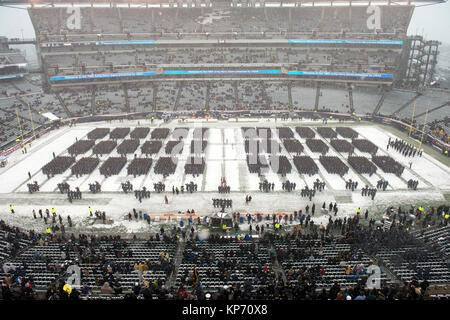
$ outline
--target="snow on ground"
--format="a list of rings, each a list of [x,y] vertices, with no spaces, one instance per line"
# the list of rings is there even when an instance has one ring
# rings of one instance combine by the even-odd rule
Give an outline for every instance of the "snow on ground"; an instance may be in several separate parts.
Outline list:
[[[205,186],[204,191],[216,191],[219,184],[220,184],[220,180],[222,176],[222,162],[220,161],[211,161],[209,162],[208,162],[205,169],[206,173]]]
[[[42,221],[32,219],[31,211],[53,207],[65,218],[69,213],[76,225],[74,230],[104,230],[118,232],[135,232],[148,230],[149,226],[144,222],[127,222],[125,216],[133,207],[151,214],[162,222],[166,220],[165,213],[184,212],[188,209],[195,209],[198,214],[209,215],[214,211],[211,198],[228,198],[233,200],[233,210],[243,213],[261,212],[265,213],[284,212],[291,213],[313,203],[320,207],[323,202],[338,202],[339,216],[353,215],[357,207],[372,212],[380,212],[390,205],[412,203],[420,201],[446,201],[440,190],[450,190],[450,168],[426,153],[420,158],[407,159],[394,150],[385,150],[389,137],[396,138],[394,134],[367,124],[343,124],[352,127],[364,137],[379,146],[378,155],[389,155],[406,167],[401,179],[380,169],[372,176],[358,174],[350,167],[349,173],[342,178],[338,175],[327,173],[318,160],[320,155],[309,150],[304,139],[300,138],[294,127],[298,125],[324,125],[317,121],[280,122],[271,119],[258,122],[232,121],[221,121],[205,124],[210,128],[207,148],[202,155],[206,161],[205,173],[196,178],[184,174],[184,166],[190,153],[190,146],[193,136],[193,128],[199,127],[198,123],[182,123],[175,121],[169,123],[142,121],[138,126],[161,127],[190,127],[174,174],[164,178],[153,171],[158,157],[165,156],[165,144],[171,137],[166,139],[159,154],[152,156],[154,162],[148,175],[135,177],[127,175],[127,167],[135,155],[127,155],[128,162],[119,174],[105,179],[99,172],[100,165],[111,156],[118,156],[116,150],[99,158],[101,162],[91,175],[75,178],[69,170],[48,180],[40,169],[53,158],[52,154],[67,155],[67,148],[75,142],[75,138],[82,139],[88,132],[97,127],[137,127],[137,121],[80,124],[75,127],[58,129],[45,135],[33,143],[27,154],[17,151],[10,155],[8,167],[0,169],[0,206],[2,210],[1,218],[6,222],[42,231],[45,227]],[[274,127],[281,125],[291,126],[294,132],[294,138],[299,140],[305,148],[304,154],[314,158],[321,172],[312,176],[298,174],[292,160],[294,155],[289,154],[282,146],[279,154],[286,156],[292,165],[292,172],[283,177],[270,170],[262,177],[248,171],[241,126]],[[152,192],[150,199],[143,199],[141,204],[134,198],[134,194],[122,194],[120,184],[129,180],[137,190],[144,186],[153,191],[153,184],[162,181],[166,186],[169,204],[164,204],[164,193],[158,194]],[[386,192],[378,191],[375,200],[361,196],[360,188],[369,182],[374,187],[379,179],[387,179],[391,185]],[[57,184],[66,180],[72,188],[79,187],[83,193],[83,199],[69,203],[66,196],[57,192]],[[324,192],[318,192],[312,202],[299,196],[299,192],[306,184],[311,188],[316,179],[327,182],[327,187]],[[108,225],[100,225],[88,218],[88,205],[95,210],[105,210],[114,223]],[[172,186],[181,186],[192,181],[198,184],[199,193],[172,195]],[[27,191],[28,171],[41,186],[41,192],[30,195]],[[275,192],[265,193],[259,191],[259,182],[264,178],[275,183]],[[231,194],[218,194],[217,188],[223,175],[231,189]],[[282,192],[282,182],[287,180],[297,183],[296,192]],[[331,149],[327,155],[337,156],[347,165],[348,154],[335,152],[326,139],[322,139]],[[102,193],[94,195],[88,192],[89,183],[102,183]],[[345,190],[345,182],[348,178],[358,182],[358,189],[353,192]],[[419,190],[415,191],[405,188],[408,179],[419,179]],[[326,224],[328,216],[319,214],[313,220]],[[16,215],[9,214],[8,205],[14,203]],[[245,204],[245,194],[252,194],[253,202]],[[370,155],[355,149],[355,155],[365,156],[370,159]],[[77,156],[77,160],[93,153],[89,151],[84,155]],[[137,158],[142,156],[140,146],[136,152]],[[274,129],[272,136],[280,142]],[[328,125],[332,127],[338,124],[330,121]],[[150,138],[141,140],[141,145]],[[414,162],[409,170],[409,161]],[[316,138],[321,138],[317,133]]]
[[[53,152],[57,156],[65,152],[67,148],[75,142],[75,138],[80,138],[86,135],[92,129],[88,127],[86,128],[78,127],[71,130],[61,129],[51,133],[46,138],[45,136],[46,143],[40,144],[35,144],[27,150],[27,154],[25,154],[20,158],[21,153],[20,149],[14,152],[15,153],[14,157],[21,160],[9,165],[0,175],[0,181],[8,182],[0,184],[0,192],[5,193],[12,192],[21,185],[28,183],[28,172],[30,172],[32,176],[32,181],[36,180],[40,184],[47,180],[46,176],[42,174],[41,168],[47,163],[53,159]],[[16,157],[18,153],[20,157]]]
[[[450,169],[446,166],[425,153],[424,153],[422,157],[406,157],[395,150],[392,149],[386,150],[387,144],[390,136],[393,139],[398,138],[393,134],[385,131],[381,131],[378,127],[363,126],[365,127],[357,127],[356,131],[366,139],[368,139],[378,146],[380,149],[377,154],[382,155],[388,155],[400,163],[405,166],[405,171],[408,171],[416,177],[416,179],[422,177],[422,181],[426,181],[435,186],[444,189],[450,189]],[[412,162],[412,166],[409,170],[409,162]]]
[[[225,164],[225,176],[227,179],[227,185],[230,186],[230,190],[233,191],[240,191],[240,181],[238,173],[239,173],[239,161],[226,161]],[[218,184],[217,182],[216,189],[217,189]]]

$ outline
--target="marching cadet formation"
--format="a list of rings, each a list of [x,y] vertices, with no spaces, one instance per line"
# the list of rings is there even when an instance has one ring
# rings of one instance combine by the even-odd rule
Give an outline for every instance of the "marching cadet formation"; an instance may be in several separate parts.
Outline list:
[[[372,162],[373,162],[385,172],[388,173],[393,173],[398,176],[400,177],[402,174],[404,170],[404,166],[403,166],[399,163],[390,157],[388,156],[373,156],[372,158]]]
[[[63,183],[58,183],[57,186],[61,194],[66,193],[70,190],[70,185],[66,182],[61,182]]]
[[[191,182],[184,185],[180,186],[180,188],[173,186],[172,187],[172,193],[178,195],[180,193],[184,194],[185,191],[189,193],[192,193],[197,191],[198,189],[198,185],[191,181]]]
[[[302,198],[303,197],[308,197],[310,202],[312,199],[315,195],[316,191],[315,189],[311,189],[307,186],[304,186],[306,187],[302,189],[300,194]]]
[[[224,212],[225,208],[232,208],[232,200],[230,199],[216,199],[214,198],[212,199],[214,208],[221,208],[222,212]]]
[[[71,168],[72,174],[76,176],[77,179],[80,175],[80,177],[85,174],[91,174],[95,169],[98,165],[100,161],[98,158],[87,157],[83,157],[85,158],[82,158]]]
[[[328,173],[335,174],[339,174],[341,177],[348,173],[349,168],[337,157],[333,156],[320,156],[319,159],[320,162],[324,167]]]
[[[155,192],[160,193],[165,191],[165,184],[161,182],[157,182],[159,183],[154,183],[154,188]]]
[[[121,183],[121,186],[124,193],[128,193],[129,191],[133,191],[133,186],[129,180],[125,183]]]
[[[221,193],[230,193],[230,186],[227,185],[226,178],[224,177],[221,178],[221,183],[218,187],[218,192]]]
[[[390,137],[387,146],[387,151],[391,147],[395,150],[402,154],[403,156],[408,157],[415,157],[416,155],[420,157],[422,156],[423,151],[418,149],[410,144],[400,139],[398,139],[392,140]]]
[[[224,185],[226,186],[220,185],[218,187],[218,192],[221,193],[230,193],[230,186]]]
[[[274,191],[275,184],[273,183],[268,182],[266,178],[264,181],[259,183],[259,190],[265,192]]]
[[[383,189],[381,190],[385,191],[389,184],[389,182],[385,180],[379,180],[378,179],[376,188],[379,189]]]
[[[282,190],[288,191],[289,192],[294,191],[296,187],[296,183],[293,183],[288,180],[285,181],[287,182],[283,182],[282,185]]]
[[[417,189],[419,182],[418,180],[409,179],[407,183],[407,187],[410,189],[417,190]]]
[[[191,181],[190,183],[184,185],[186,186],[186,191],[190,193],[196,192],[198,189],[198,185],[195,183]]]
[[[150,191],[147,190],[145,186],[141,189],[143,190],[136,190],[134,191],[136,199],[138,199],[140,203],[142,202],[142,198],[150,198]]]
[[[361,195],[364,196],[370,196],[373,201],[376,194],[377,190],[376,188],[370,188],[366,185],[365,187],[361,189]]]
[[[101,186],[99,182],[97,181],[94,182],[96,183],[89,183],[89,189],[91,192],[95,194],[96,193],[101,192]]]
[[[30,194],[31,193],[39,191],[39,186],[37,182],[38,181],[35,181],[31,184],[27,184],[27,186]]]
[[[70,191],[70,189],[67,193],[69,202],[72,203],[72,200],[75,199],[82,199],[82,194],[79,188],[77,186],[75,191]]]
[[[324,190],[326,183],[322,181],[321,181],[317,178],[315,182],[314,180],[313,189],[316,190],[320,191]]]
[[[352,179],[348,179],[350,180],[346,181],[346,190],[350,190],[351,189],[353,191],[357,188],[358,184],[358,182],[356,181],[352,181]]]

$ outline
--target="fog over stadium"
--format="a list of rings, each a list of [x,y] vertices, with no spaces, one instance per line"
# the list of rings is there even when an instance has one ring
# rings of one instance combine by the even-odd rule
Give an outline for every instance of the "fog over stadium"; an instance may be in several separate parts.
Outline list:
[[[0,0],[0,225],[1,300],[267,300],[447,300],[450,295],[449,243],[450,159],[450,35],[450,4],[445,1],[290,1],[274,2],[255,0],[80,1],[73,5],[64,1]]]

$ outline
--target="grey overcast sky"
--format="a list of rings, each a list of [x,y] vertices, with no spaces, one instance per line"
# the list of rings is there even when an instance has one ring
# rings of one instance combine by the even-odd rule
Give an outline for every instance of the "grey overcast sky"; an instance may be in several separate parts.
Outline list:
[[[422,35],[429,40],[438,40],[445,44],[450,45],[450,1],[442,4],[420,7],[416,7],[408,30],[408,34],[417,34]],[[7,7],[0,7],[0,36],[17,37],[22,37],[22,29],[23,31],[24,37],[34,37],[32,25],[26,10],[15,9]]]
[[[420,7],[416,7],[408,30],[408,34],[419,34],[424,36],[428,40],[437,40],[442,42],[443,44],[450,45],[450,1],[442,4]]]

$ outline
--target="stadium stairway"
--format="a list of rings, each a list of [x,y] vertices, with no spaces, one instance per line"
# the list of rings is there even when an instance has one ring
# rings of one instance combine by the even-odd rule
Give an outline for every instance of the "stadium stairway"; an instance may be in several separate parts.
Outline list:
[[[288,84],[288,94],[289,110],[291,112],[293,112],[292,94],[292,86],[290,82]]]
[[[352,85],[348,84],[347,83],[348,91],[349,103],[350,109],[350,113],[352,113],[356,110],[354,110],[353,95],[353,89]]]
[[[383,91],[383,93],[374,110],[372,114],[372,116],[374,116],[378,114],[380,110],[389,91],[385,88]]]
[[[72,117],[74,116],[72,112],[70,111],[62,98],[59,93],[55,93],[55,95],[60,103],[61,105],[64,109],[68,117]]]
[[[392,221],[388,219],[389,220],[385,220],[383,226],[383,230],[386,231],[390,230],[390,229],[392,225]]]
[[[183,254],[185,247],[185,241],[180,241],[176,252],[174,256],[174,270],[171,275],[167,278],[166,282],[166,286],[167,288],[174,287],[177,278],[179,267],[181,263],[183,258]]]
[[[96,106],[95,102],[96,98],[96,87],[95,85],[91,87],[91,112],[92,114],[96,114]]]
[[[234,103],[235,105],[233,106],[235,110],[239,109],[237,108],[238,104],[239,106],[241,105],[239,101],[238,90],[238,81],[233,81],[233,85],[232,83],[235,99]]]
[[[321,84],[318,80],[318,82],[316,82],[316,90],[315,99],[314,110],[317,111],[319,106],[319,102],[321,89]]]
[[[177,93],[175,101],[173,108],[173,111],[177,111],[178,106],[181,95],[182,89],[184,85],[184,83],[182,82],[178,82],[177,85]]]
[[[414,101],[423,94],[421,92],[417,92],[416,95],[409,100],[398,109],[391,114],[391,116],[395,116],[400,112],[407,107]]]
[[[157,83],[153,85],[153,111],[157,110],[158,109],[157,106],[157,95],[159,86]]]
[[[204,109],[207,111],[209,111],[210,97],[210,87],[209,83],[206,87],[206,89],[205,104]]]
[[[270,243],[269,248],[269,252],[272,257],[273,254],[274,259],[272,262],[272,268],[275,273],[276,277],[276,279],[282,279],[283,284],[288,284],[288,281],[285,273],[283,268],[281,264],[279,263],[277,253],[276,255],[276,250],[273,244],[274,243]]]
[[[125,101],[125,111],[128,113],[130,113],[130,105],[129,101],[128,88],[127,84],[123,84],[122,88],[124,93]]]
[[[433,112],[438,110],[447,106],[450,106],[450,101],[449,101],[445,102],[445,103],[433,108],[428,111],[428,115],[429,114]],[[419,114],[415,117],[418,118],[424,116],[427,112],[423,112]]]
[[[379,259],[373,255],[368,253],[369,252],[365,252],[370,259],[372,259],[372,261],[376,261],[378,266],[381,268],[383,273],[385,273],[390,280],[392,284],[403,284],[403,282],[394,272],[389,269],[382,259]]]

